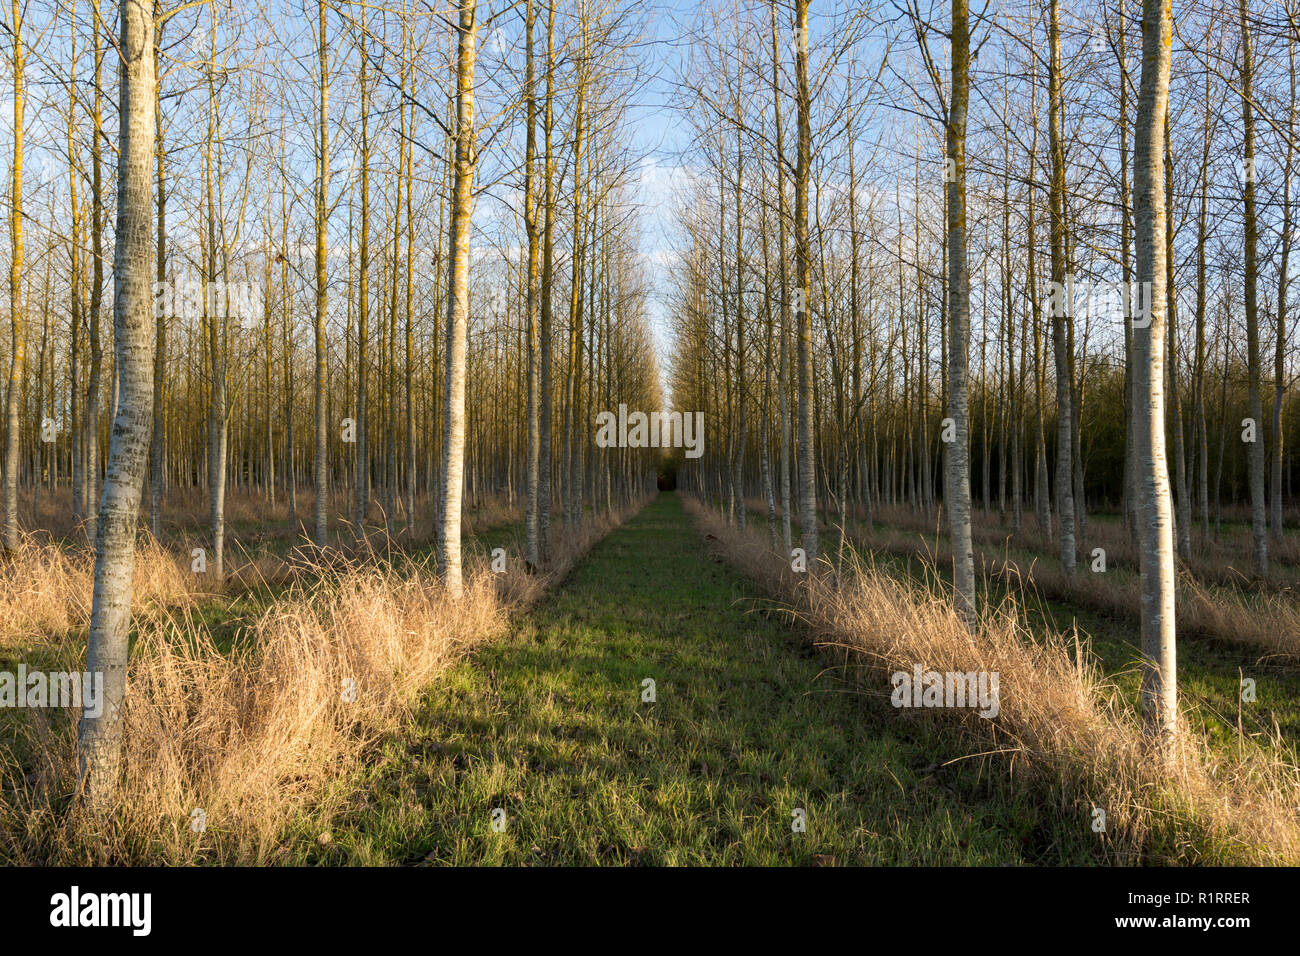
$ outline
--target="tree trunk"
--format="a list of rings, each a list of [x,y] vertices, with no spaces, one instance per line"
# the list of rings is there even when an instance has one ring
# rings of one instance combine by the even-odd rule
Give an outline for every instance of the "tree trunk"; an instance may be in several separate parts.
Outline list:
[[[1141,695],[1144,724],[1166,758],[1173,757],[1178,723],[1175,633],[1175,569],[1171,504],[1165,438],[1163,346],[1166,316],[1166,266],[1163,143],[1168,96],[1172,31],[1171,0],[1143,0],[1143,60],[1134,145],[1134,206],[1137,278],[1146,312],[1133,321],[1134,393],[1140,402],[1134,409],[1135,424],[1140,557],[1142,651],[1145,659]]]
[[[448,262],[448,294],[446,332],[446,364],[442,518],[438,538],[439,563],[448,592],[458,600],[463,592],[461,560],[461,516],[465,445],[465,386],[466,374],[470,222],[476,156],[474,98],[474,78],[477,34],[476,11],[477,0],[462,0],[459,7],[459,35],[457,65],[457,112],[453,191]]]
[[[1056,307],[1052,309],[1058,426],[1056,469],[1056,494],[1060,533],[1060,554],[1066,576],[1073,579],[1076,568],[1076,555],[1072,457],[1073,435],[1073,413],[1071,364],[1066,335],[1066,324],[1071,305],[1072,283],[1067,280],[1068,266],[1065,247],[1065,167],[1062,137],[1063,109],[1060,68],[1060,46],[1058,1],[1052,0],[1050,8],[1049,131],[1051,159],[1051,185],[1050,189],[1052,289]]]
[[[1288,32],[1289,90],[1289,104],[1287,124],[1287,135],[1282,146],[1285,152],[1283,176],[1283,206],[1278,277],[1276,339],[1275,337],[1274,396],[1271,435],[1272,447],[1271,504],[1271,530],[1275,539],[1280,540],[1283,532],[1282,484],[1284,443],[1282,425],[1282,418],[1285,389],[1286,322],[1289,276],[1289,264],[1292,241],[1292,201],[1291,194],[1292,158],[1297,102],[1296,97],[1295,40],[1293,32]]]
[[[534,0],[527,0],[525,28],[526,32],[526,74],[525,78],[526,122],[524,216],[528,244],[527,251],[526,302],[527,382],[526,410],[528,431],[526,461],[525,545],[527,566],[533,570],[541,566],[539,542],[540,436],[540,361],[538,331],[538,296],[539,236],[535,190],[536,104],[534,53],[534,31],[535,21]]]
[[[1248,0],[1239,0],[1240,27],[1243,56],[1241,76],[1241,95],[1245,145],[1244,219],[1244,289],[1247,330],[1249,415],[1254,424],[1254,440],[1247,444],[1247,466],[1252,518],[1253,570],[1255,575],[1262,578],[1268,575],[1268,549],[1265,502],[1265,468],[1262,420],[1261,373],[1257,289],[1258,253],[1258,230],[1255,203],[1255,132],[1252,95],[1253,65],[1248,6]]]
[[[153,10],[150,0],[122,0],[120,14],[120,119],[115,262],[114,345],[120,389],[99,516],[87,666],[89,673],[103,675],[102,714],[83,713],[77,741],[82,794],[93,809],[110,809],[122,767],[121,709],[125,696],[135,531],[150,438],[152,411],[152,277],[154,252],[151,231],[154,118]]]
[[[795,180],[796,312],[798,318],[796,350],[798,371],[798,459],[800,486],[800,513],[802,528],[802,542],[809,569],[813,567],[818,554],[818,518],[816,508],[816,487],[813,347],[811,310],[812,268],[809,243],[808,194],[811,160],[811,106],[808,70],[808,0],[795,0],[797,114],[798,118],[798,142]]]
[[[966,134],[970,79],[969,10],[967,0],[952,0],[952,88],[946,131],[948,167],[947,198],[949,338],[947,379],[948,415],[954,422],[954,439],[947,450],[947,472],[944,488],[951,533],[954,562],[954,597],[959,612],[972,622],[975,614],[975,579],[971,521],[968,359],[970,332],[966,220]],[[987,509],[987,481],[983,493]]]
[[[18,517],[19,423],[19,395],[24,372],[25,344],[21,290],[23,259],[23,137],[24,115],[24,55],[22,35],[22,6],[18,0],[13,0],[11,21],[13,88],[13,159],[11,181],[11,255],[9,281],[12,344],[6,404],[6,433],[4,457],[4,545],[8,550],[17,548],[19,541]]]
[[[318,22],[319,92],[314,220],[315,224],[315,303],[314,336],[315,353],[314,392],[315,417],[314,506],[314,542],[319,549],[326,547],[328,530],[328,416],[326,386],[327,372],[326,322],[327,318],[327,195],[329,174],[328,123],[328,60],[326,3],[322,0],[318,5]]]

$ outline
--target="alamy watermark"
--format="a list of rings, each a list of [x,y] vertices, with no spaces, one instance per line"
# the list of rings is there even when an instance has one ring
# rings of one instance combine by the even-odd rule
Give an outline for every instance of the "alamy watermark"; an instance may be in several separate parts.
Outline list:
[[[151,892],[81,892],[79,885],[72,885],[68,893],[54,893],[50,899],[51,911],[49,919],[50,926],[58,928],[97,927],[112,927],[129,928],[136,937],[148,936],[151,931]]]
[[[155,282],[152,287],[155,317],[194,320],[202,316],[232,318],[244,323],[250,322],[262,315],[263,299],[260,288],[253,282],[216,280],[205,283],[197,279],[187,278],[168,282]]]
[[[618,412],[602,411],[596,415],[597,429],[595,439],[596,447],[643,448],[685,448],[685,458],[699,458],[703,452],[704,413],[700,411],[692,413],[653,411],[648,414],[641,411],[627,412],[627,404],[619,403]]]
[[[19,664],[16,672],[0,671],[0,708],[41,708],[52,707],[81,709],[87,717],[94,719],[102,716],[104,699],[103,690],[103,673],[96,672],[56,672],[28,671],[25,664]]]
[[[989,719],[996,718],[999,712],[999,673],[985,671],[949,672],[923,671],[920,664],[915,664],[912,674],[901,670],[891,676],[893,706],[900,708],[924,707],[979,708],[979,716]]]
[[[1147,328],[1151,321],[1152,282],[1135,283],[1096,281],[1077,281],[1073,275],[1067,275],[1064,283],[1049,282],[1048,313],[1050,317],[1073,316],[1077,313],[1091,316],[1112,314],[1118,308],[1120,318],[1131,316],[1133,328]]]

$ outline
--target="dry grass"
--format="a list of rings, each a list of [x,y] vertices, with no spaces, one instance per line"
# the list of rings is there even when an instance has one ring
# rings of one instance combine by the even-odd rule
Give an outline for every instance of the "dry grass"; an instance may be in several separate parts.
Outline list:
[[[1106,680],[1077,636],[1030,634],[1020,610],[1013,601],[984,611],[975,627],[968,627],[952,608],[951,597],[935,582],[925,585],[903,581],[851,560],[817,574],[792,574],[787,560],[769,550],[765,527],[739,532],[692,500],[687,502],[702,527],[718,539],[728,557],[789,603],[825,644],[859,667],[865,689],[887,694],[889,674],[921,664],[926,670],[998,672],[1001,713],[991,721],[961,709],[922,711],[917,719],[937,721],[975,756],[994,757],[1007,772],[1059,795],[1084,826],[1090,825],[1093,806],[1106,810],[1106,841],[1116,863],[1251,864],[1300,864],[1300,774],[1294,752],[1275,739],[1267,747],[1245,742],[1231,758],[1214,754],[1200,736],[1185,731],[1176,765],[1165,767],[1150,752],[1133,711]]]
[[[223,654],[192,609],[144,605],[138,618],[124,719],[126,770],[112,815],[92,817],[75,798],[75,715],[58,711],[25,711],[14,750],[0,770],[0,860],[18,864],[273,863],[289,859],[287,832],[329,819],[349,796],[346,782],[382,737],[399,729],[422,690],[452,661],[503,631],[509,613],[533,601],[628,513],[613,520],[594,520],[572,534],[557,533],[552,571],[527,576],[520,565],[498,576],[478,557],[469,558],[463,599],[451,600],[426,564],[407,562],[398,570],[385,562],[342,562],[301,577],[253,624],[247,639]],[[66,641],[52,651],[67,670],[84,666],[84,647]],[[205,813],[205,832],[193,832],[190,815],[198,809]]]
[[[228,489],[223,507],[228,537],[246,536],[253,544],[310,538],[316,497],[310,485],[296,490],[295,522],[289,523],[288,498],[280,488],[273,507],[264,492],[246,487]],[[52,494],[43,490],[36,502],[29,488],[19,490],[19,519],[21,528],[39,529],[53,538],[81,546],[88,544],[84,523],[75,520],[71,490],[61,486]],[[205,535],[208,524],[209,498],[205,489],[172,487],[162,498],[160,535],[165,539]],[[522,520],[522,507],[517,498],[481,495],[475,500],[465,502],[462,523],[467,532],[476,533],[504,522]],[[425,493],[415,496],[414,526],[408,525],[404,496],[397,504],[392,541],[406,546],[432,544],[433,499]],[[336,490],[330,497],[328,510],[332,543],[347,545],[357,538],[352,522],[351,506],[342,490]],[[385,538],[386,513],[378,489],[367,513],[367,536],[376,543]],[[149,497],[147,489],[141,500],[140,515],[142,526],[147,526],[149,517]]]
[[[1249,527],[1225,526],[1218,540],[1202,538],[1199,522],[1194,522],[1191,535],[1192,551],[1189,561],[1180,560],[1183,569],[1203,584],[1237,587],[1247,584],[1257,590],[1282,592],[1284,596],[1295,597],[1296,568],[1300,563],[1300,535],[1289,533],[1278,539],[1269,537],[1271,572],[1267,580],[1254,580],[1252,570],[1252,545]],[[985,517],[977,506],[972,516],[974,542],[995,548],[1011,547],[1053,556],[1059,555],[1059,540],[1043,534],[1031,509],[1026,509],[1020,531],[1012,533],[1009,520],[1003,521],[995,512]],[[1090,520],[1079,544],[1079,554],[1087,557],[1096,546],[1105,549],[1108,566],[1136,570],[1140,561],[1132,533],[1117,520]],[[886,529],[922,534],[932,537],[946,527],[946,521],[938,511],[928,518],[903,506],[894,506],[876,510],[875,519]],[[838,523],[838,515],[831,515],[832,524]],[[1242,513],[1248,522],[1250,514]]]
[[[70,632],[88,627],[92,600],[94,553],[89,549],[65,549],[35,535],[24,535],[20,547],[0,556],[0,650],[60,640]],[[164,549],[148,535],[141,535],[137,543],[133,596],[133,612],[140,613],[152,606],[186,606],[192,602],[201,584],[181,561]]]
[[[1251,645],[1267,652],[1280,664],[1300,664],[1300,606],[1292,593],[1252,590],[1229,584],[1211,586],[1203,583],[1204,578],[1180,568],[1176,609],[1178,631],[1181,637],[1218,640]],[[1138,619],[1140,604],[1140,581],[1136,573],[1111,566],[1111,552],[1107,550],[1108,571],[1104,574],[1092,573],[1088,560],[1081,560],[1073,582],[1054,556],[1022,561],[978,544],[975,550],[977,565],[1021,594],[1035,593],[1045,598],[1072,601],[1121,618]],[[950,563],[952,556],[946,537],[938,540],[892,529],[879,528],[869,535],[853,538],[874,551],[906,558],[918,557],[935,562]]]

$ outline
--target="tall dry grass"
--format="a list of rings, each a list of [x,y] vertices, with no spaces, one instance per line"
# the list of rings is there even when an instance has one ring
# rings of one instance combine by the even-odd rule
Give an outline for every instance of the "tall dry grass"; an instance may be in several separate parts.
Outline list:
[[[1275,739],[1270,746],[1244,745],[1232,756],[1211,750],[1202,737],[1184,730],[1176,763],[1167,767],[1149,750],[1134,709],[1105,678],[1078,637],[1030,633],[1020,608],[1012,600],[983,610],[975,626],[968,626],[953,609],[951,597],[935,581],[928,585],[898,579],[852,558],[816,574],[792,574],[787,559],[770,551],[765,529],[736,530],[689,498],[685,501],[701,527],[716,537],[726,556],[785,602],[811,627],[818,643],[836,650],[857,666],[864,692],[889,694],[889,674],[921,664],[924,670],[998,672],[1000,712],[994,720],[983,719],[972,710],[943,708],[910,713],[917,719],[935,721],[973,755],[995,760],[1009,775],[1062,797],[1083,828],[1090,826],[1094,806],[1106,810],[1105,851],[1116,863],[1245,864],[1300,864],[1300,776],[1295,753]]]
[[[19,547],[0,556],[0,650],[62,640],[71,632],[88,627],[92,600],[94,553],[88,548],[64,548],[41,536],[25,533]],[[163,548],[151,536],[141,535],[137,542],[133,595],[133,612],[140,613],[152,605],[190,605],[202,584],[180,559]]]
[[[250,546],[310,538],[316,493],[309,485],[296,491],[295,521],[290,522],[287,496],[278,488],[274,506],[264,491],[245,486],[228,488],[223,506],[228,538],[243,537]],[[44,489],[36,501],[30,489],[20,489],[18,514],[21,528],[38,529],[58,540],[77,546],[89,546],[85,524],[75,517],[71,490],[61,486],[52,493]],[[170,487],[163,498],[160,519],[160,536],[165,540],[207,535],[209,498],[204,488]],[[506,522],[522,521],[522,505],[516,495],[482,494],[464,503],[463,528],[468,533],[477,533]],[[435,503],[429,494],[416,494],[414,512],[408,516],[404,499],[399,498],[393,518],[392,543],[408,546],[431,545],[435,535],[431,519]],[[344,489],[334,489],[329,499],[330,543],[344,547],[359,538],[352,521],[352,508]],[[374,496],[367,513],[367,538],[386,539],[387,514],[379,495]],[[146,493],[139,508],[142,527],[149,522],[149,501]]]
[[[1203,538],[1197,521],[1191,530],[1192,551],[1188,559],[1180,558],[1181,567],[1201,584],[1234,587],[1249,584],[1254,590],[1283,592],[1284,596],[1297,597],[1297,568],[1300,564],[1300,535],[1291,534],[1269,540],[1271,571],[1268,580],[1253,579],[1251,534],[1249,527],[1224,526],[1218,538]],[[972,514],[972,531],[974,542],[996,549],[1009,547],[1054,556],[1059,555],[1059,540],[1043,533],[1030,509],[1026,511],[1020,531],[1012,533],[1009,522],[992,513],[986,518],[978,507]],[[1119,520],[1091,520],[1079,544],[1080,555],[1089,555],[1094,547],[1105,549],[1109,566],[1137,570],[1140,556],[1132,534]],[[940,513],[927,517],[904,506],[891,506],[876,509],[875,517],[883,531],[901,531],[932,536],[945,530],[946,521]],[[851,517],[850,523],[855,524],[863,517],[859,514]],[[838,524],[838,515],[831,515],[831,524]],[[1249,512],[1242,512],[1241,516],[1249,523]]]
[[[126,768],[112,813],[94,816],[76,800],[75,714],[53,711],[25,711],[14,748],[0,766],[0,860],[16,864],[273,863],[291,859],[287,834],[308,820],[327,821],[349,796],[347,782],[380,740],[399,729],[424,689],[451,663],[504,631],[509,614],[537,599],[597,541],[639,508],[610,518],[591,521],[572,533],[557,531],[551,570],[532,576],[515,560],[504,574],[492,574],[482,557],[470,556],[463,598],[449,599],[427,562],[352,561],[320,566],[291,585],[253,624],[246,639],[224,654],[193,608],[146,605],[140,610],[123,717]],[[66,641],[55,650],[68,670],[84,667],[84,647]],[[202,810],[205,829],[196,833],[190,822]]]
[[[1212,586],[1184,567],[1178,575],[1177,625],[1180,636],[1252,645],[1267,653],[1276,663],[1300,665],[1300,606],[1293,593],[1246,589],[1232,584]],[[1082,561],[1072,581],[1054,557],[1026,560],[976,544],[975,555],[978,566],[1022,595],[1073,601],[1120,618],[1139,619],[1140,610],[1140,581],[1136,573],[1111,567],[1107,551],[1108,571],[1103,574],[1090,572],[1090,562]],[[850,535],[851,539],[875,552],[936,562],[950,562],[953,554],[946,538],[938,541],[894,529],[879,528],[868,535]]]

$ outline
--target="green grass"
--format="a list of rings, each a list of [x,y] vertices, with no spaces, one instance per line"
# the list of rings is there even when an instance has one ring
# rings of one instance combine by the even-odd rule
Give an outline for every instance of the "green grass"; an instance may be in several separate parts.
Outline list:
[[[1102,852],[1083,815],[1076,818],[1009,786],[978,758],[935,769],[956,756],[925,718],[905,717],[883,698],[863,695],[811,645],[807,634],[784,623],[752,584],[709,552],[674,496],[664,494],[598,546],[543,603],[515,620],[510,635],[456,665],[429,690],[409,727],[385,744],[356,785],[360,790],[329,826],[329,844],[318,843],[321,821],[303,821],[290,856],[297,861],[332,864],[678,865],[993,864],[1099,862]],[[655,680],[656,702],[642,702],[643,679]],[[805,811],[806,832],[792,831],[795,809]],[[507,814],[503,833],[491,827],[496,807]]]

